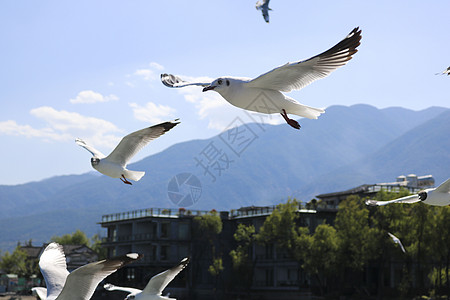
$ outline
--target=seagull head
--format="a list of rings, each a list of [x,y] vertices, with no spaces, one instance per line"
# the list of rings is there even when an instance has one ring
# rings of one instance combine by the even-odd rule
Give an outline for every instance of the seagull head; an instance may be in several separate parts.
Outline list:
[[[419,199],[422,201],[426,200],[428,196],[429,191],[427,190],[423,190],[419,192],[418,195]]]
[[[100,159],[96,157],[92,157],[91,160],[91,164],[93,167],[99,164],[100,160]]]
[[[203,92],[210,91],[208,90],[213,90],[220,93],[221,90],[225,89],[230,86],[230,80],[226,78],[219,78],[215,80],[210,84],[211,85],[205,87],[203,90]]]

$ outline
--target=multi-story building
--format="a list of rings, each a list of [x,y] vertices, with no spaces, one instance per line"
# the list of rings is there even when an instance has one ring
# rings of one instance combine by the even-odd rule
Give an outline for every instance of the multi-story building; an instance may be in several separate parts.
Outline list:
[[[189,268],[179,274],[165,290],[178,299],[211,299],[215,292],[229,293],[229,297],[237,298],[251,292],[252,297],[270,298],[282,295],[282,299],[296,299],[309,293],[310,287],[315,285],[314,279],[309,277],[287,251],[278,247],[274,244],[260,245],[254,243],[250,250],[249,256],[252,261],[252,271],[248,283],[243,284],[234,272],[229,252],[237,247],[233,236],[239,223],[253,225],[258,233],[265,220],[274,210],[275,206],[261,207],[252,206],[219,213],[224,229],[213,243],[199,231],[193,217],[206,215],[211,212],[197,210],[152,208],[107,215],[103,215],[100,225],[108,230],[103,244],[108,250],[108,256],[122,255],[129,252],[144,253],[143,259],[126,267],[109,277],[110,283],[123,284],[142,289],[152,276],[175,265],[184,257],[192,257]],[[298,225],[308,227],[312,233],[318,225],[324,223],[333,225],[339,203],[351,194],[363,197],[372,196],[381,190],[398,191],[403,187],[414,193],[435,183],[431,176],[410,176],[398,176],[396,183],[382,183],[370,185],[363,185],[347,191],[318,195],[319,201],[314,200],[298,208]],[[224,269],[219,276],[213,277],[208,270],[212,262],[213,254],[208,250],[213,245],[217,255],[222,257]],[[116,298],[112,295],[107,296],[112,299],[123,299],[123,294]],[[393,264],[391,272],[398,271]],[[370,272],[366,272],[367,279],[371,276]]]
[[[107,215],[102,216],[101,226],[107,229],[107,236],[104,240],[103,246],[108,249],[108,256],[122,255],[129,252],[136,252],[145,254],[143,259],[121,270],[117,274],[110,277],[111,283],[124,284],[138,288],[143,288],[151,277],[162,271],[176,265],[183,257],[192,257],[191,266],[179,274],[176,278],[167,288],[167,292],[179,299],[211,299],[215,290],[225,291],[234,289],[230,285],[233,281],[224,282],[221,278],[233,278],[233,269],[229,253],[235,246],[233,235],[238,223],[253,224],[257,230],[261,227],[265,219],[276,207],[248,207],[228,212],[220,212],[223,228],[214,246],[223,260],[224,272],[215,279],[208,271],[213,256],[208,249],[210,243],[195,226],[194,217],[211,213],[207,211],[177,209],[164,209],[152,208]],[[285,251],[278,249],[275,244],[265,246],[253,245],[251,256],[255,263],[255,271],[250,288],[256,293],[283,292],[297,296],[303,292],[298,287],[309,285],[309,279],[306,274],[298,273],[298,262],[293,261]],[[305,208],[298,211],[301,216],[299,225],[308,226],[313,230],[317,225],[325,221],[332,223],[334,218],[334,212],[329,210],[319,211]]]

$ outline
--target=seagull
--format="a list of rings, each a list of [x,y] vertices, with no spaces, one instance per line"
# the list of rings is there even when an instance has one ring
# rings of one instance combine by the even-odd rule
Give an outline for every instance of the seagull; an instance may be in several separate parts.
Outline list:
[[[399,247],[400,245],[402,251],[405,253],[406,253],[405,249],[401,242],[399,238],[398,238],[392,234],[388,232],[388,234],[392,239],[394,243],[399,244]]]
[[[450,205],[450,178],[436,188],[431,188],[423,190],[416,194],[411,195],[388,201],[366,200],[366,205],[373,206],[380,206],[389,204],[394,203],[415,203],[421,201],[426,204],[436,206],[445,206]]]
[[[109,259],[91,263],[78,268],[70,273],[67,269],[66,260],[62,246],[56,243],[50,243],[45,249],[40,257],[39,266],[45,280],[47,288],[47,295],[46,300],[86,300],[90,299],[99,283],[109,275],[113,273],[118,269],[128,264],[141,258],[143,256],[136,253],[129,253],[125,255]]]
[[[179,264],[167,270],[152,277],[145,288],[142,290],[133,288],[116,286],[108,283],[104,285],[104,288],[109,291],[119,290],[120,291],[124,291],[129,293],[125,299],[146,300],[155,300],[159,299],[172,300],[177,300],[174,298],[170,298],[162,296],[162,292],[169,283],[186,267],[189,262],[189,258],[183,258]]]
[[[161,74],[161,80],[164,85],[174,88],[179,88],[194,85],[203,86],[203,92],[212,90],[217,92],[232,105],[248,110],[267,114],[280,113],[288,124],[295,128],[300,129],[299,122],[289,118],[287,114],[291,114],[312,119],[317,119],[319,115],[325,112],[323,109],[306,106],[287,96],[282,93],[301,89],[318,79],[326,77],[333,71],[347,63],[358,50],[356,48],[360,45],[361,31],[357,26],[344,39],[328,50],[320,54],[305,60],[286,64],[276,68],[255,78],[222,77],[210,82],[188,82],[183,80],[178,76],[170,74]]]
[[[264,0],[260,1],[257,1],[256,4],[256,8],[257,10],[261,10],[262,12],[263,17],[266,23],[269,23],[269,10],[273,10],[268,6],[270,0]]]
[[[78,138],[74,141],[82,147],[89,151],[93,156],[91,159],[91,164],[93,168],[103,174],[113,178],[120,178],[123,183],[131,185],[132,183],[126,178],[136,181],[140,180],[144,176],[145,172],[137,171],[129,171],[126,167],[130,159],[151,141],[159,137],[180,123],[177,118],[175,120],[162,123],[131,133],[124,137],[112,152],[107,156],[86,143],[84,140]]]
[[[444,74],[449,75],[450,75],[450,65],[447,69],[442,72],[434,74],[437,75],[446,75]]]

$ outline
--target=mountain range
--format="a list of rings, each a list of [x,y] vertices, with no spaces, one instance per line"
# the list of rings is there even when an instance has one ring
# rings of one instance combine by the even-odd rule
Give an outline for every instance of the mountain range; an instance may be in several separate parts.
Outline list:
[[[420,175],[433,174],[437,185],[449,178],[450,156],[450,109],[438,107],[415,111],[397,107],[380,109],[367,105],[360,104],[351,106],[330,106],[318,120],[301,119],[302,130],[297,131],[285,124],[271,125],[260,123],[244,124],[238,116],[226,130],[214,137],[204,140],[194,140],[174,145],[159,153],[147,157],[129,166],[130,170],[145,170],[146,174],[140,181],[128,186],[119,181],[93,172],[80,175],[59,176],[36,182],[10,186],[0,186],[0,250],[11,250],[17,242],[31,239],[38,244],[46,242],[54,235],[61,235],[81,229],[90,237],[94,234],[103,232],[99,224],[102,215],[144,208],[174,208],[183,207],[196,210],[228,210],[253,205],[257,206],[277,204],[293,197],[305,202],[310,200],[318,194],[343,190],[367,183],[395,181],[396,176],[413,173]]]

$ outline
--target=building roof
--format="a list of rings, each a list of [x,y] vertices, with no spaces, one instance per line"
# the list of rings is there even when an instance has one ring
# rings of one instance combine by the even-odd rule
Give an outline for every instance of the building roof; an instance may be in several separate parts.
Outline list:
[[[19,248],[25,252],[26,252],[28,258],[38,258],[42,249],[42,247],[34,246],[22,246]]]
[[[358,194],[362,193],[367,192],[369,186],[374,186],[370,184],[364,184],[357,187],[343,191],[337,192],[328,193],[317,195],[316,197],[320,199],[321,198],[326,198],[338,196],[353,194]]]

